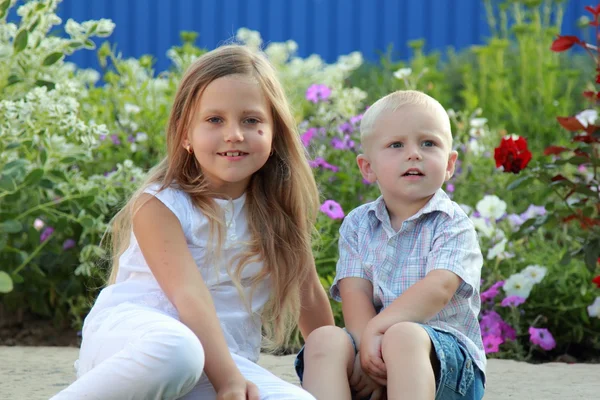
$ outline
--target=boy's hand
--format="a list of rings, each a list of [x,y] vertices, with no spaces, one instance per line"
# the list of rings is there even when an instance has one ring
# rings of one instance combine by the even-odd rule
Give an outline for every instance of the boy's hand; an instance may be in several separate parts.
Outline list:
[[[360,351],[356,356],[351,377],[349,382],[353,393],[353,398],[356,399],[383,400],[386,392],[386,388],[372,380],[367,374],[363,372],[360,359]]]
[[[373,380],[381,385],[387,385],[387,372],[385,364],[382,357],[382,346],[383,334],[379,332],[374,331],[367,326],[362,335],[360,347],[361,361],[362,370],[372,378]]]

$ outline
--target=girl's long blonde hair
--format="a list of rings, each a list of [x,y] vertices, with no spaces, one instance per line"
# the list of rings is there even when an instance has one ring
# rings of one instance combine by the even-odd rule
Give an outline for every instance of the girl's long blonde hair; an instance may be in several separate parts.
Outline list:
[[[222,213],[213,200],[200,168],[193,155],[188,154],[181,144],[187,135],[204,88],[215,79],[234,74],[240,74],[253,77],[258,81],[270,104],[273,120],[273,154],[262,168],[253,175],[248,188],[246,204],[251,239],[245,252],[239,255],[236,269],[232,274],[232,279],[240,291],[240,278],[244,266],[258,259],[264,263],[263,269],[251,282],[251,293],[264,278],[271,277],[271,296],[262,313],[263,327],[268,347],[275,348],[284,344],[297,324],[300,312],[300,289],[314,265],[311,242],[318,205],[318,190],[296,127],[296,123],[275,70],[263,54],[239,45],[227,45],[205,54],[193,63],[186,72],[176,94],[167,129],[167,156],[149,172],[149,177],[112,221],[112,267],[108,284],[115,282],[119,265],[119,258],[128,247],[137,200],[149,184],[161,184],[161,190],[174,184],[190,195],[194,203],[210,221],[211,237],[216,237],[215,254],[220,254],[222,232],[224,224]]]

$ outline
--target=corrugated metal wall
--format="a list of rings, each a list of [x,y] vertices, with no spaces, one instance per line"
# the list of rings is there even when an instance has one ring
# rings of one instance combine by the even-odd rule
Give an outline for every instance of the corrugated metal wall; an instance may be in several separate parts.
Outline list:
[[[297,41],[301,57],[316,53],[331,63],[339,55],[358,50],[368,59],[374,60],[393,42],[396,58],[406,58],[410,55],[406,44],[408,40],[424,38],[428,49],[445,49],[448,45],[459,49],[484,42],[489,33],[483,0],[63,0],[58,13],[64,19],[72,18],[79,22],[91,19],[110,18],[116,23],[116,29],[109,39],[125,57],[153,54],[157,59],[157,71],[165,70],[169,64],[165,54],[169,47],[179,43],[179,32],[184,29],[199,32],[198,46],[211,49],[234,35],[238,28],[245,27],[260,31],[265,41],[284,41],[290,39]],[[588,0],[566,0],[562,32],[577,33],[575,20],[585,13],[584,6],[595,2]],[[70,58],[81,66],[97,67],[95,52],[81,51]]]

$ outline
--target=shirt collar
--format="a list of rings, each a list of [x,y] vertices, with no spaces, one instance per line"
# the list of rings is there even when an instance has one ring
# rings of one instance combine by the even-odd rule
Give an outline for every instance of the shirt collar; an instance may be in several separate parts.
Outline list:
[[[453,219],[455,211],[452,201],[443,189],[439,188],[432,198],[414,215],[406,220],[413,220],[417,219],[423,215],[438,212],[443,212]],[[367,211],[369,215],[374,215],[380,222],[389,221],[389,215],[382,195],[370,204]]]

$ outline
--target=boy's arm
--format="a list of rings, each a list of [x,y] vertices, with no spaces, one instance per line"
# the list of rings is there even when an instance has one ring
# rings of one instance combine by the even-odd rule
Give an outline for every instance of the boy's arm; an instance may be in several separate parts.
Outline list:
[[[424,323],[439,313],[450,301],[454,296],[471,297],[478,288],[483,260],[474,228],[471,221],[466,217],[456,216],[457,220],[451,220],[439,227],[430,252],[427,258],[426,276],[411,286],[373,320],[369,329],[383,334],[388,328],[397,323],[407,321]],[[417,266],[408,266],[408,268],[417,268]]]
[[[410,287],[389,306],[373,319],[372,326],[376,332],[384,333],[393,325],[397,323],[407,321],[423,323],[431,319],[443,309],[452,298],[459,287],[462,281],[455,273],[447,270],[438,269],[430,272],[421,280]]]
[[[314,264],[309,276],[302,286],[301,291],[301,309],[299,321],[299,327],[304,339],[314,330],[322,326],[329,325],[334,325],[334,319],[328,297],[321,283]]]
[[[342,310],[346,328],[353,338],[357,349],[360,349],[361,337],[363,332],[368,323],[377,315],[373,303],[373,287],[371,282],[367,279],[355,277],[341,279],[338,284],[341,298],[342,298]]]

